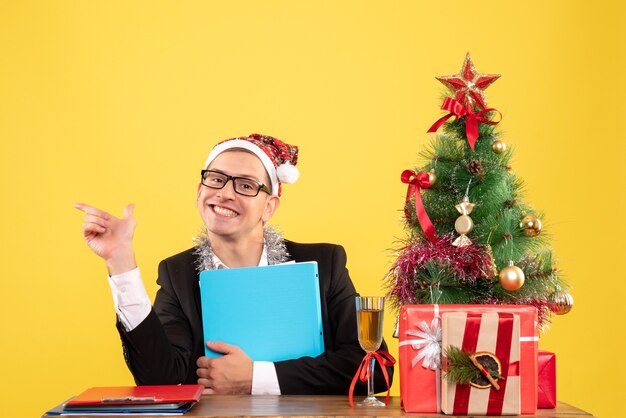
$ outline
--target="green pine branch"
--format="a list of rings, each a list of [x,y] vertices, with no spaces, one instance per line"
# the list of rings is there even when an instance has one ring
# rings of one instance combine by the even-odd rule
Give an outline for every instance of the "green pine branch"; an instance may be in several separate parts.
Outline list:
[[[464,352],[459,348],[454,346],[449,346],[444,349],[444,355],[448,360],[448,367],[446,372],[445,370],[445,376],[448,381],[460,384],[468,384],[477,379],[479,372],[477,368],[473,364],[469,358],[468,354]]]
[[[480,372],[470,359],[469,353],[463,351],[459,348],[454,346],[449,346],[444,349],[444,355],[447,359],[448,365],[447,371],[445,371],[446,379],[451,382],[459,384],[469,384],[472,382],[477,382],[481,376]],[[497,370],[489,370],[489,374],[495,379],[499,378]]]
[[[416,279],[417,296],[422,303],[433,304],[467,304],[472,302],[486,291],[485,286],[473,285],[469,285],[459,282],[454,273],[450,265],[442,261],[434,260],[430,260],[425,263],[423,268],[416,272],[415,281]]]

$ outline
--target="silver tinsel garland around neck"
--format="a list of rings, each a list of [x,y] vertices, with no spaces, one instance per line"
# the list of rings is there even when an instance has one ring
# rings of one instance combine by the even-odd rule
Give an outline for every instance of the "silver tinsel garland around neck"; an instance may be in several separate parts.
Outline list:
[[[289,254],[286,247],[285,241],[281,233],[277,231],[274,227],[269,225],[264,228],[263,236],[264,238],[264,244],[268,260],[268,265],[280,264],[289,260]],[[210,240],[205,226],[201,230],[193,239],[196,244],[196,248],[194,252],[198,257],[196,268],[199,272],[205,270],[214,270],[216,267],[214,263],[213,252]]]

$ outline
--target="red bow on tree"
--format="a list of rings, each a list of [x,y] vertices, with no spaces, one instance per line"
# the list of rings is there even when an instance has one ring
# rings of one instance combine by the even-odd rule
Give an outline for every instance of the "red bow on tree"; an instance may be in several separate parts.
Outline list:
[[[430,186],[430,178],[428,174],[429,173],[421,172],[417,174],[413,171],[409,170],[404,170],[401,176],[401,181],[406,184],[408,184],[405,207],[405,215],[408,222],[411,222],[412,216],[407,207],[410,201],[411,195],[414,195],[414,202],[415,210],[419,223],[430,242],[434,244],[436,241],[436,230],[427,214],[423,204],[420,192],[421,189],[428,189]]]
[[[466,127],[466,136],[469,144],[473,152],[475,143],[479,136],[478,123],[479,122],[491,125],[495,125],[499,123],[499,121],[491,121],[483,114],[493,111],[500,113],[495,109],[491,108],[484,109],[475,114],[472,108],[465,106],[457,100],[447,97],[442,104],[441,108],[450,112],[435,122],[427,132],[432,133],[437,131],[450,117],[455,116],[459,118],[465,117]]]

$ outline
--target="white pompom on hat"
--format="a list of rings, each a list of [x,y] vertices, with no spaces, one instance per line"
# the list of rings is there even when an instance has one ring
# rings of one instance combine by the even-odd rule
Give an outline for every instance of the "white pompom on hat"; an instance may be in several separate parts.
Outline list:
[[[210,153],[207,159],[204,167],[207,168],[214,159],[224,151],[235,148],[239,148],[247,150],[255,154],[261,161],[269,175],[271,182],[271,190],[273,195],[279,196],[281,193],[281,183],[292,184],[296,182],[299,177],[299,171],[296,166],[298,159],[298,147],[293,145],[287,144],[271,136],[256,134],[252,134],[247,137],[243,137],[228,139],[217,144]]]

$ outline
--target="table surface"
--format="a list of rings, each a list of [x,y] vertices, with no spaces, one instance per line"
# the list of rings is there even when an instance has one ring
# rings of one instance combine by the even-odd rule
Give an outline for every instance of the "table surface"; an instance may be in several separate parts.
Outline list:
[[[408,414],[401,409],[399,397],[392,397],[388,406],[384,408],[364,407],[349,407],[347,396],[318,396],[314,395],[302,396],[293,396],[285,395],[281,396],[219,395],[204,396],[185,416],[194,417],[352,417],[356,416],[367,417],[397,417],[401,416],[420,417],[450,417],[449,415],[435,414]],[[539,409],[536,415],[526,415],[523,417],[592,417],[592,415],[565,403],[559,402],[556,409]],[[78,418],[84,415],[71,415]]]

